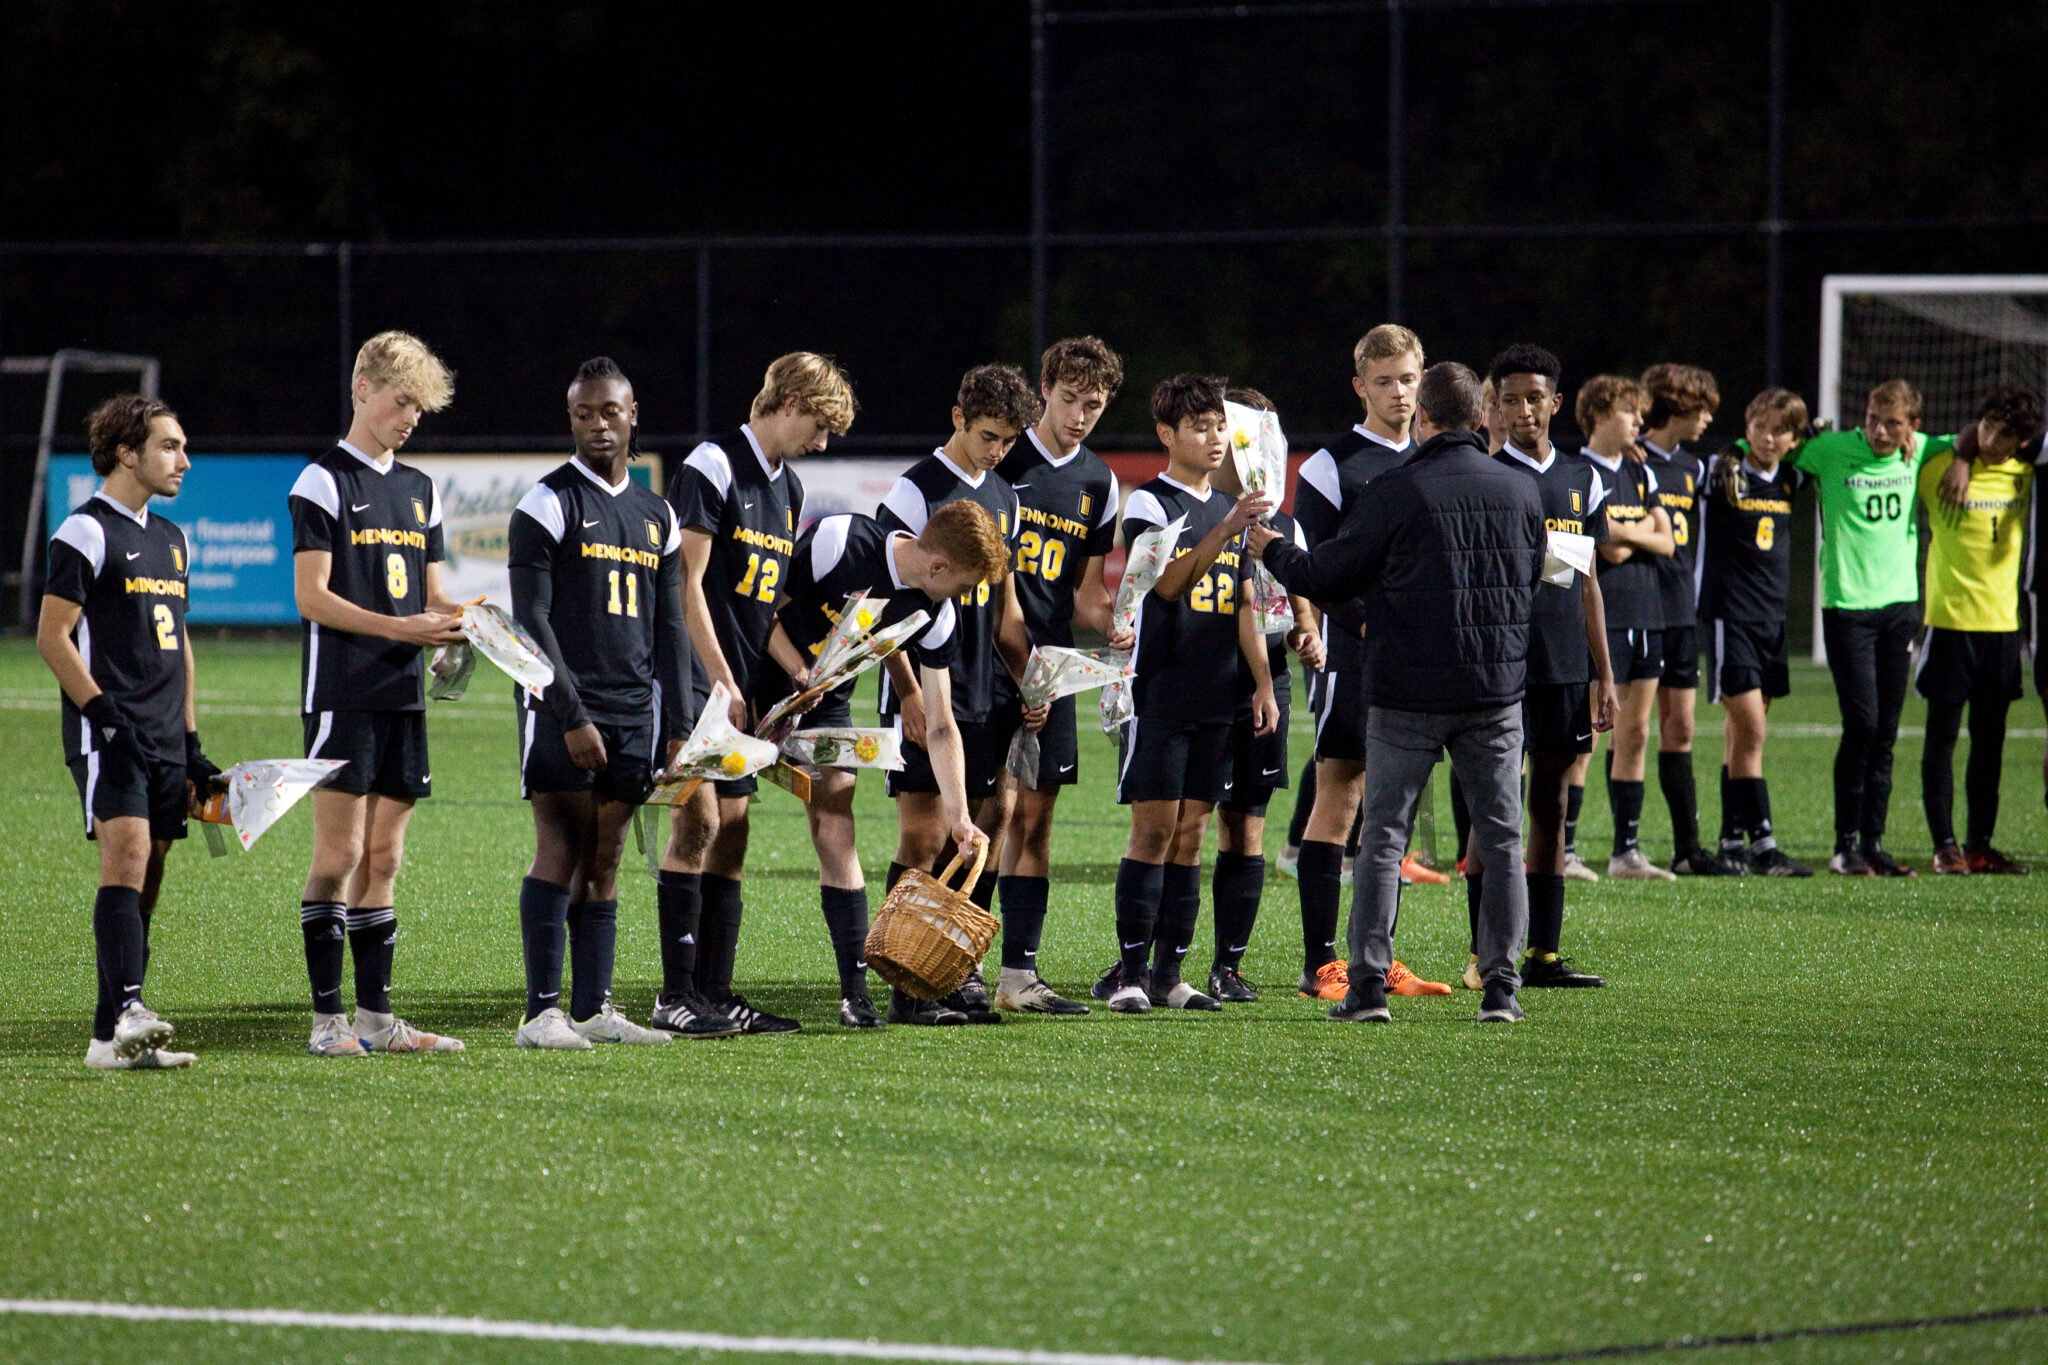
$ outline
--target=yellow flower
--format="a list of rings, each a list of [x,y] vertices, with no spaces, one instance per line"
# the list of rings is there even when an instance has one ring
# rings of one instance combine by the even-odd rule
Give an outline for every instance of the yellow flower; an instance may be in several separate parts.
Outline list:
[[[1233,432],[1233,443],[1240,450],[1247,449],[1251,446],[1252,440],[1249,432],[1243,429],[1238,429]]]
[[[737,752],[731,752],[723,756],[720,761],[720,770],[729,777],[738,777],[744,775],[747,766],[745,757]]]
[[[872,762],[878,757],[880,749],[879,741],[873,736],[863,735],[856,741],[855,752],[859,760],[863,762]]]
[[[857,612],[856,619],[857,625],[864,630],[871,629],[874,623],[874,617],[871,611],[863,608]]]

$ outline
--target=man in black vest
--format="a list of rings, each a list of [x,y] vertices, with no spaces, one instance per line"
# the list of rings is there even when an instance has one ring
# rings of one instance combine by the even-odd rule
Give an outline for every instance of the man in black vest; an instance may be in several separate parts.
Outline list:
[[[1530,481],[1493,461],[1477,428],[1482,414],[1479,379],[1464,365],[1442,362],[1425,372],[1417,395],[1417,455],[1373,482],[1373,497],[1350,510],[1339,533],[1309,554],[1262,525],[1250,528],[1252,548],[1290,592],[1318,600],[1364,599],[1368,694],[1365,818],[1349,931],[1349,994],[1328,1012],[1334,1021],[1388,1022],[1385,981],[1400,892],[1400,862],[1409,838],[1416,802],[1446,748],[1469,801],[1485,881],[1475,944],[1485,989],[1478,1020],[1510,1023],[1521,1017],[1515,960],[1527,931],[1527,892],[1521,869],[1521,713],[1533,600],[1543,565],[1546,536],[1541,504]]]

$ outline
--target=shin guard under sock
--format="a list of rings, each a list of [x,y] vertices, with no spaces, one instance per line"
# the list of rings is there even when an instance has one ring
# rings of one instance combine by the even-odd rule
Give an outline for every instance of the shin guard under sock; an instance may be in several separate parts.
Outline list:
[[[1569,855],[1576,852],[1576,832],[1582,811],[1585,789],[1583,784],[1569,784],[1567,788],[1567,807],[1563,830],[1564,851]]]
[[[596,1016],[610,997],[615,955],[618,902],[614,900],[588,901],[570,905],[568,915],[571,992],[570,1018],[578,1023]]]
[[[1044,877],[1002,876],[998,882],[998,901],[1002,923],[1001,965],[1004,969],[1035,971],[1035,960],[1047,911],[1049,896],[1049,879]]]
[[[1605,769],[1610,810],[1613,821],[1612,853],[1619,856],[1637,847],[1639,840],[1639,828],[1644,799],[1644,783],[1640,780],[1617,780],[1612,776],[1613,754],[1611,748],[1605,755]]]
[[[1212,910],[1215,945],[1215,965],[1220,968],[1235,968],[1240,965],[1257,919],[1265,874],[1265,861],[1262,854],[1248,855],[1219,851],[1212,876]]]
[[[1190,948],[1199,916],[1201,875],[1200,864],[1191,866],[1169,863],[1163,869],[1162,892],[1155,933],[1152,978],[1155,989],[1162,990],[1181,980],[1181,965]]]
[[[394,908],[354,908],[345,912],[349,947],[354,966],[356,1005],[380,1015],[390,1012],[388,992],[394,955],[396,928]]]
[[[850,889],[822,886],[820,890],[822,910],[832,944],[842,997],[863,996],[868,993],[864,947],[869,928],[867,893],[865,888]]]
[[[122,1010],[141,999],[146,952],[145,934],[140,908],[140,892],[132,887],[101,887],[96,894],[93,918],[96,964],[101,987],[101,1005],[96,1011],[94,1037],[103,1041],[112,1040],[114,1024]]]
[[[1669,810],[1674,834],[1674,853],[1680,859],[1698,849],[1698,817],[1696,785],[1691,752],[1659,752],[1657,758],[1660,789]]]
[[[1760,778],[1734,780],[1736,785],[1744,789],[1742,808],[1747,818],[1743,827],[1748,836],[1752,852],[1767,851],[1776,847],[1773,835],[1767,780]]]
[[[1165,867],[1125,858],[1120,861],[1116,881],[1114,907],[1121,962],[1127,982],[1136,983],[1147,972],[1149,951],[1160,915],[1165,875]]]
[[[996,871],[986,871],[977,879],[970,891],[970,901],[979,908],[992,913],[999,875]]]
[[[1305,971],[1312,972],[1338,957],[1336,942],[1341,894],[1341,870],[1342,848],[1338,844],[1320,841],[1302,843],[1297,869],[1301,911]]]
[[[1529,913],[1527,944],[1528,951],[1539,958],[1559,952],[1565,896],[1565,880],[1562,875],[1529,873],[1526,878]]]
[[[716,1002],[730,996],[743,913],[743,885],[740,879],[705,873],[699,878],[701,907],[695,977],[696,989]]]
[[[341,996],[341,987],[347,940],[345,907],[339,902],[302,902],[301,920],[307,966],[315,1014],[339,1014],[344,1012]]]
[[[662,978],[661,999],[674,1000],[696,990],[695,976],[701,938],[702,888],[700,875],[663,869],[657,875],[658,924]]]
[[[531,1019],[547,1009],[559,1006],[565,947],[566,920],[570,888],[528,876],[522,880],[519,907],[526,986],[525,1019]]]

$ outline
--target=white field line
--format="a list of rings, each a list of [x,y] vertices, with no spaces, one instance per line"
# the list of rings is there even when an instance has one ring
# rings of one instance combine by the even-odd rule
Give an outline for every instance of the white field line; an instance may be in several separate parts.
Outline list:
[[[941,1362],[947,1365],[1226,1365],[1222,1362],[1187,1362],[1161,1357],[884,1342],[875,1340],[757,1336],[745,1337],[713,1333],[584,1326],[476,1318],[331,1313],[272,1309],[197,1308],[65,1300],[0,1299],[0,1314],[154,1322],[191,1322],[283,1328],[428,1334],[440,1336],[585,1343],[669,1350]]]

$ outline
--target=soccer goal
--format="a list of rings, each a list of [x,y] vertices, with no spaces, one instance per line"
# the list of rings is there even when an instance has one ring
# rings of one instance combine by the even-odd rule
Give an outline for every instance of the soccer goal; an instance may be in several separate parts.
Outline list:
[[[1923,431],[1951,433],[1975,418],[1977,404],[1988,389],[1999,384],[2022,384],[2039,389],[2048,383],[2048,275],[1830,275],[1823,279],[1817,419],[1839,427],[1860,421],[1864,394],[1892,376],[1907,378],[1924,396]],[[1824,663],[1819,565],[1816,561],[1812,650],[1816,663]]]

